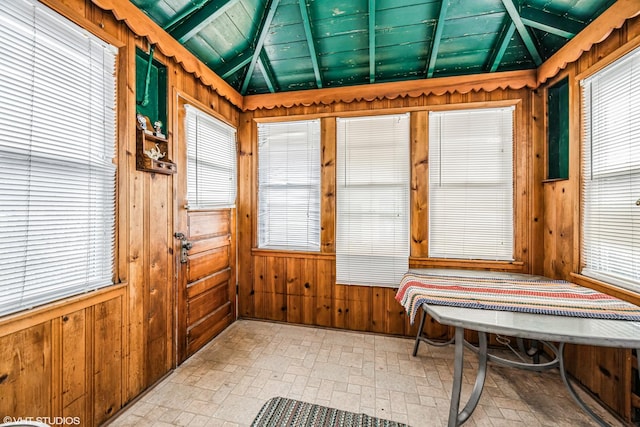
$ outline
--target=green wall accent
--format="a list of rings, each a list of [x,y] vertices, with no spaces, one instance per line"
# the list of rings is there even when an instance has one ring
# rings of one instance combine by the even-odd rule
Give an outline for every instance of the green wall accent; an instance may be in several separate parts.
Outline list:
[[[163,124],[163,129],[166,130],[167,116],[167,71],[166,66],[153,58],[151,62],[151,70],[149,84],[149,103],[145,106],[142,105],[145,92],[146,80],[149,61],[149,55],[140,49],[136,49],[136,112],[148,117],[152,123],[159,119]]]
[[[548,116],[547,137],[547,179],[569,179],[569,92],[568,79],[565,78],[548,89],[547,94],[547,112]]]

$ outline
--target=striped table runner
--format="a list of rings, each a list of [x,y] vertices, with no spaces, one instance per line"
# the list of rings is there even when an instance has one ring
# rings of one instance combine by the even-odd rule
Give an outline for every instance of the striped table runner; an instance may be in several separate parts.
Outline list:
[[[562,280],[524,280],[509,278],[444,276],[407,273],[402,280],[395,299],[403,305],[413,323],[417,312],[423,303],[479,309],[484,309],[577,317],[620,320],[640,321],[640,307],[606,294]]]

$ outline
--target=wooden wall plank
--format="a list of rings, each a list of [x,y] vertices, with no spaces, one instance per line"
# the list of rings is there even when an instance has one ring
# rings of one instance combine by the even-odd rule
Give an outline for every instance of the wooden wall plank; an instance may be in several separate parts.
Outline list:
[[[62,349],[61,354],[62,370],[62,402],[63,408],[62,412],[64,416],[79,417],[83,420],[90,419],[85,412],[87,401],[90,397],[86,385],[87,370],[90,366],[85,354],[87,330],[85,310],[79,310],[62,317]]]
[[[96,305],[94,311],[93,334],[94,338],[93,347],[93,390],[92,397],[94,414],[93,419],[94,425],[99,425],[112,416],[121,408],[123,403],[122,374],[123,363],[122,354],[122,300],[118,298]]]
[[[410,230],[411,234],[410,249],[410,253],[412,257],[428,257],[428,219],[429,215],[428,206],[428,189],[429,181],[428,176],[429,172],[428,163],[428,145],[427,141],[428,127],[428,112],[425,111],[411,112],[411,200],[410,204],[411,224]]]
[[[335,226],[336,204],[336,184],[335,180],[336,160],[336,117],[328,117],[321,120],[321,166],[321,210],[320,214],[321,222],[321,252],[335,253]]]
[[[52,362],[51,357],[51,321],[36,325],[24,330],[0,338],[0,414],[21,417],[46,416],[51,413],[52,394],[51,373]]]

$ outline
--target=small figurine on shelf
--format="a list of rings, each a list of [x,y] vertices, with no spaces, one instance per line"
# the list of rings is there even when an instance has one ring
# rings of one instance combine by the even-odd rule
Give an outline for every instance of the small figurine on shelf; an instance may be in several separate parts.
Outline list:
[[[146,117],[139,113],[137,113],[136,116],[138,128],[142,130],[146,130]]]
[[[155,129],[154,135],[161,138],[165,138],[165,136],[162,132],[162,122],[158,120],[153,123],[154,131]]]
[[[155,160],[159,160],[163,158],[164,157],[166,153],[160,151],[158,144],[155,144],[155,148],[151,148],[150,150],[144,150],[145,155],[151,159]]]

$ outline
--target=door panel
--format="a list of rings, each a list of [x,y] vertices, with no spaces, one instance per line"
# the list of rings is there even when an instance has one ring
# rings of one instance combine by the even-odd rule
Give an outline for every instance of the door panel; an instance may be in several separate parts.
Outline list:
[[[233,240],[234,236],[233,229],[235,211],[231,209],[224,210],[196,211],[186,211],[187,221],[186,240],[189,245],[185,262],[180,263],[179,286],[179,306],[178,345],[179,361],[182,362],[205,344],[235,320],[235,269],[233,265],[235,258]]]

